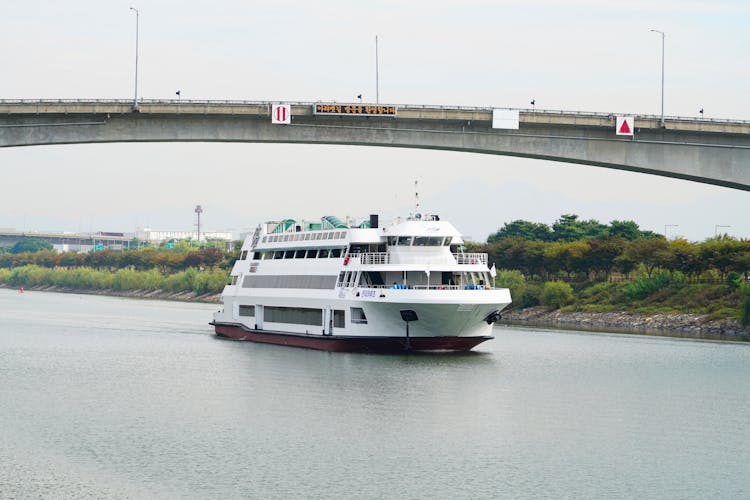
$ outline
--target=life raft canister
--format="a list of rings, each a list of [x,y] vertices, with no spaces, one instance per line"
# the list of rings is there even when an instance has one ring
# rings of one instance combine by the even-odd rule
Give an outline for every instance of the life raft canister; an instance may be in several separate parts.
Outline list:
[[[343,262],[343,263],[345,266],[348,265],[349,261],[350,261],[350,257],[348,256],[346,256]]]

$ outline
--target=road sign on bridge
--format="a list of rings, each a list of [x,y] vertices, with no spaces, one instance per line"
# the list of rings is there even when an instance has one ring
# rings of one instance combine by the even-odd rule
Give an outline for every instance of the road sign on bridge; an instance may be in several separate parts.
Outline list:
[[[615,130],[617,135],[634,136],[634,117],[630,116],[617,116],[616,121],[616,125]]]
[[[291,106],[286,104],[273,104],[272,107],[272,124],[291,124]]]

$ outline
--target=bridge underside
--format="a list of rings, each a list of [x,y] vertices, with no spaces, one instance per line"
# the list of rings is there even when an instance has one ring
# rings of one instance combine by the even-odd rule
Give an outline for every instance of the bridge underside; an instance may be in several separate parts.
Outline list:
[[[436,149],[523,157],[589,165],[659,175],[750,191],[750,135],[694,131],[688,132],[656,127],[637,129],[634,138],[615,136],[612,126],[586,126],[571,124],[522,122],[518,130],[493,130],[488,120],[433,120],[363,117],[295,116],[292,125],[272,125],[269,116],[218,114],[132,113],[116,114],[11,114],[0,117],[0,147],[86,143],[130,142],[228,142],[330,144]]]

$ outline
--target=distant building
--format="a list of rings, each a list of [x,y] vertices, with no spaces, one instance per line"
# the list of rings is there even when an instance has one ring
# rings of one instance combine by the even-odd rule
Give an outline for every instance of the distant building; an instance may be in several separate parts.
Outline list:
[[[197,231],[161,231],[148,228],[144,228],[136,230],[135,237],[142,241],[153,242],[159,242],[171,240],[193,240],[197,241]],[[233,237],[232,232],[208,231],[201,231],[200,236],[200,241],[213,240],[233,241]]]

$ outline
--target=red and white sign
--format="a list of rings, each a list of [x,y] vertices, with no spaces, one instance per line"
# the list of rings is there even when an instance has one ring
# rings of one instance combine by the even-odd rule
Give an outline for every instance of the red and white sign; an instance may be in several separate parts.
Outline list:
[[[634,136],[634,117],[630,116],[616,116],[616,126],[615,130],[617,135]]]
[[[291,124],[291,106],[286,104],[273,104],[272,107],[272,124]]]

